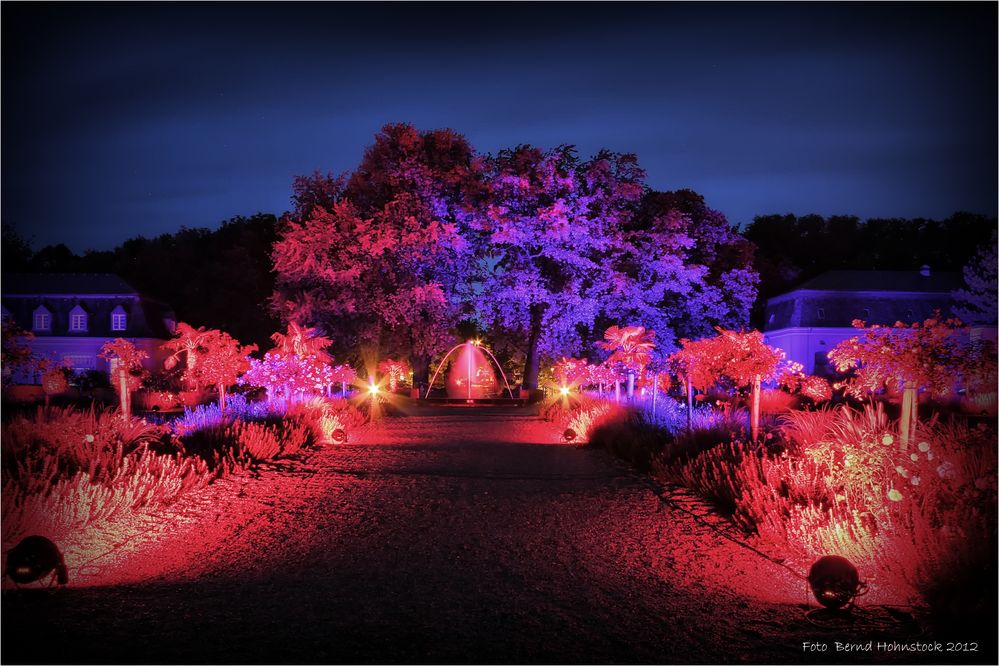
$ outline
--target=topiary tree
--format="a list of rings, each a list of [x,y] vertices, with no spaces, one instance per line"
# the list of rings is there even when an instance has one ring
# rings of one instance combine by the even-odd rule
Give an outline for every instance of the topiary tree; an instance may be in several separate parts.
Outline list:
[[[408,367],[404,362],[391,359],[385,359],[378,364],[378,372],[388,378],[390,392],[395,393],[398,387],[399,382],[404,380],[409,371]]]
[[[178,323],[175,338],[162,346],[175,352],[165,359],[164,366],[169,370],[177,365],[180,355],[185,355],[186,366],[181,380],[192,388],[215,387],[218,393],[220,409],[224,412],[226,408],[226,390],[250,367],[248,355],[257,349],[256,345],[242,346],[240,342],[227,333],[217,329],[194,328],[184,323]]]
[[[853,320],[853,327],[865,331],[840,343],[827,354],[839,372],[853,371],[855,376],[835,385],[855,397],[862,398],[886,388],[902,389],[902,404],[900,448],[903,452],[907,449],[918,425],[917,392],[922,389],[938,395],[946,395],[954,391],[958,383],[975,388],[995,382],[995,348],[986,342],[973,340],[964,324],[958,319],[941,320],[938,311],[935,317],[909,325],[897,321],[894,326],[867,325],[861,320]]]
[[[641,326],[627,326],[623,327],[611,326],[606,330],[604,335],[605,341],[599,344],[602,348],[614,351],[606,361],[608,365],[619,365],[626,371],[628,379],[628,396],[629,400],[633,399],[636,374],[641,374],[652,359],[651,353],[655,346],[655,331],[647,330]]]
[[[681,339],[681,349],[670,357],[670,364],[684,375],[688,390],[688,410],[692,408],[690,395],[692,386],[704,390],[723,379],[727,379],[740,388],[750,387],[751,396],[751,436],[754,441],[758,440],[759,430],[760,398],[761,386],[764,381],[779,380],[786,374],[794,374],[800,371],[800,365],[784,363],[785,355],[783,351],[765,343],[762,333],[758,331],[738,332],[716,327],[719,335],[694,342]]]
[[[148,354],[144,351],[136,348],[134,344],[122,338],[105,343],[100,350],[99,356],[113,364],[113,379],[112,383],[119,395],[120,403],[120,409],[123,419],[127,421],[131,415],[131,392],[140,387],[145,370],[142,365],[142,360],[148,358]]]

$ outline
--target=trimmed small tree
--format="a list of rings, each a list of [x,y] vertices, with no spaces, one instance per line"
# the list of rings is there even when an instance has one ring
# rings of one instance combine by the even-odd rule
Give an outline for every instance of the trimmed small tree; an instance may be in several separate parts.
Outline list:
[[[923,389],[941,396],[953,391],[959,382],[974,387],[990,381],[994,384],[996,366],[994,348],[980,341],[973,341],[968,330],[959,319],[940,320],[938,311],[937,317],[909,325],[897,321],[894,326],[867,325],[861,320],[853,320],[853,326],[864,332],[840,343],[827,354],[839,372],[853,371],[854,376],[835,385],[854,397],[863,398],[886,388],[902,389],[902,411],[900,421],[900,448],[906,451],[918,425],[918,390]]]
[[[691,386],[704,389],[723,379],[728,379],[738,388],[750,387],[751,438],[756,441],[759,435],[760,395],[762,382],[780,378],[783,373],[799,371],[801,367],[789,367],[784,362],[785,355],[783,351],[765,343],[762,332],[757,331],[739,332],[716,327],[719,335],[692,343],[686,340],[681,341],[682,348],[671,357],[672,364],[686,374],[688,385],[688,410],[691,406]]]
[[[655,346],[655,331],[647,330],[641,326],[628,326],[620,327],[615,325],[608,328],[604,333],[605,342],[599,343],[602,348],[613,352],[606,362],[610,366],[617,364],[624,368],[628,378],[628,396],[629,400],[633,399],[636,375],[641,374],[652,359],[651,353]]]
[[[144,369],[141,361],[149,357],[145,351],[136,348],[130,341],[118,337],[116,340],[105,343],[102,347],[99,354],[101,358],[113,364],[114,370],[112,378],[112,382],[119,395],[121,413],[124,420],[128,420],[131,415],[131,392],[140,387]]]

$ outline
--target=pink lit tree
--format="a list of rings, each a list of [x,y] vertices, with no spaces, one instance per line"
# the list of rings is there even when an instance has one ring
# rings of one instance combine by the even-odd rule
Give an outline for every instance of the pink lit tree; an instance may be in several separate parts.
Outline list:
[[[181,380],[191,388],[213,387],[217,390],[220,409],[224,412],[226,408],[226,396],[227,388],[236,383],[241,374],[247,371],[250,366],[248,355],[257,349],[256,345],[243,346],[229,334],[219,330],[200,327],[196,329],[182,322],[177,325],[175,338],[163,344],[164,349],[174,352],[164,360],[164,365],[169,370],[176,366],[181,356],[184,356],[185,368]]]
[[[404,362],[391,359],[385,359],[378,364],[378,372],[388,378],[390,392],[395,393],[397,390],[399,382],[404,381],[409,372],[409,368]]]
[[[243,383],[267,388],[269,402],[279,398],[289,405],[294,399],[309,395],[320,395],[326,393],[332,384],[346,376],[345,372],[335,373],[330,364],[331,358],[326,349],[332,343],[329,339],[319,334],[316,329],[299,325],[293,322],[286,333],[279,332],[272,335],[275,345],[274,349],[266,352],[262,360],[251,359],[249,368],[242,378]]]
[[[995,386],[996,364],[995,347],[991,342],[972,339],[968,330],[959,319],[943,320],[937,317],[908,325],[898,321],[894,326],[867,325],[861,320],[853,320],[853,326],[864,332],[842,342],[829,352],[829,358],[840,372],[853,371],[854,376],[838,384],[850,395],[862,398],[888,388],[902,389],[902,413],[900,423],[900,446],[903,451],[907,449],[918,425],[918,391],[922,389],[939,396],[951,394],[960,384],[971,390]]]
[[[627,393],[629,400],[634,398],[634,389],[636,376],[641,374],[652,359],[652,352],[655,348],[655,331],[647,330],[641,326],[628,326],[620,327],[615,325],[607,329],[604,334],[605,342],[599,343],[605,350],[611,350],[612,354],[605,362],[611,366],[618,365],[624,369],[628,378],[628,386]]]
[[[133,343],[122,338],[104,343],[98,355],[113,365],[112,382],[119,395],[120,403],[120,409],[123,419],[128,420],[131,415],[131,393],[140,386],[145,372],[141,362],[149,356],[146,352],[135,347]]]
[[[795,374],[800,370],[800,366],[784,363],[784,352],[765,343],[760,331],[738,332],[717,327],[718,335],[693,342],[686,340],[681,340],[681,349],[670,357],[671,364],[683,377],[687,384],[688,410],[692,409],[691,396],[692,387],[705,390],[719,381],[727,378],[736,388],[750,387],[751,436],[755,442],[759,435],[760,393],[763,381],[778,380],[786,373]]]
[[[286,220],[272,252],[277,277],[273,308],[284,320],[315,323],[334,333],[343,350],[362,348],[369,357],[396,354],[410,358],[417,384],[427,381],[430,357],[453,344],[452,330],[458,322],[463,293],[470,289],[471,255],[462,229],[467,223],[466,198],[478,176],[478,164],[466,139],[449,130],[423,132],[402,124],[384,126],[351,178],[315,177],[296,180],[296,211]]]

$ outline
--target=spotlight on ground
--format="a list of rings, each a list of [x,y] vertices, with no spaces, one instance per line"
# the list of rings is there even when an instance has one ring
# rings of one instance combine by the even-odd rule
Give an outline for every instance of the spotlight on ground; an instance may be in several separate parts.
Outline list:
[[[368,392],[370,396],[377,396],[380,391],[379,385],[373,384],[369,384],[368,388]]]
[[[863,592],[866,587],[866,583],[861,582],[857,568],[844,557],[832,555],[821,557],[814,563],[809,571],[808,582],[817,601],[822,605],[831,609],[838,609],[852,603],[855,598]]]
[[[569,443],[575,441],[578,435],[572,428],[567,428],[564,432],[562,436],[563,440]]]
[[[16,584],[28,584],[39,580],[49,574],[54,574],[59,585],[64,585],[68,584],[68,572],[61,553],[53,542],[43,536],[28,536],[8,552],[6,573]]]
[[[347,436],[345,430],[341,428],[337,428],[332,431],[331,436],[331,440],[336,444],[342,444],[346,442]]]
[[[560,392],[563,397],[568,396],[570,393],[570,388],[566,386],[561,386],[560,388]]]

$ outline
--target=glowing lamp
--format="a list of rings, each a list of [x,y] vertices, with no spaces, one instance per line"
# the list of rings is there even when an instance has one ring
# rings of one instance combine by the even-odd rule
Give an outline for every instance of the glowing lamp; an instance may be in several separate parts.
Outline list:
[[[577,437],[577,433],[571,428],[567,428],[563,434],[563,439],[567,442],[573,442]]]
[[[331,432],[331,437],[332,441],[336,444],[341,444],[347,441],[347,436],[343,428],[337,428]]]
[[[371,396],[374,396],[378,394],[380,389],[379,389],[378,385],[374,384],[370,384],[368,387],[368,391]]]
[[[61,553],[52,541],[42,536],[29,536],[8,552],[6,573],[16,584],[28,584],[39,580],[50,573],[55,573],[58,584],[65,586],[68,582],[68,572]]]
[[[561,386],[559,390],[562,396],[568,396],[570,392],[570,388],[566,386]]]
[[[807,580],[815,598],[822,605],[831,609],[837,609],[850,604],[866,588],[866,584],[860,581],[858,570],[847,559],[840,556],[830,555],[821,558],[812,565]]]

